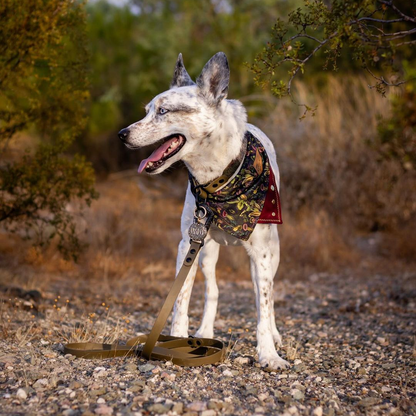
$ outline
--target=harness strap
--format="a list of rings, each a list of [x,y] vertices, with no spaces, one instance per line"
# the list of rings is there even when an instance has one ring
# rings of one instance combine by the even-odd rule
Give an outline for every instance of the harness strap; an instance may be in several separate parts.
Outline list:
[[[175,301],[203,244],[203,241],[192,241],[183,263],[149,335],[141,335],[128,340],[125,345],[115,344],[83,343],[72,343],[64,345],[64,353],[73,355],[80,358],[92,359],[97,358],[102,359],[115,357],[138,356],[150,360],[172,361],[175,365],[186,366],[198,366],[212,364],[223,360],[226,352],[226,347],[221,341],[213,339],[192,337],[184,338],[160,335],[172,310]]]

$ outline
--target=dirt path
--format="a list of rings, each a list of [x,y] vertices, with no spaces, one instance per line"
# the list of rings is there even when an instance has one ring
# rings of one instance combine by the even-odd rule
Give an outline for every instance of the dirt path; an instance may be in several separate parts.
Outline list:
[[[75,279],[49,278],[48,284],[42,283],[42,276],[32,276],[25,290],[41,288],[42,298],[36,301],[36,294],[10,292],[4,296],[0,311],[0,415],[92,415],[147,415],[151,414],[186,415],[344,415],[416,415],[415,377],[416,294],[415,275],[400,276],[370,276],[366,279],[343,276],[314,275],[304,282],[276,282],[275,305],[278,324],[284,339],[281,355],[292,363],[291,369],[268,373],[256,364],[255,339],[256,316],[251,282],[220,282],[220,308],[216,325],[216,337],[231,343],[226,361],[219,365],[196,368],[180,368],[169,363],[147,362],[139,359],[77,360],[62,354],[59,341],[80,339],[91,340],[126,339],[149,329],[170,285],[169,280],[146,282],[80,282]],[[196,330],[203,306],[203,283],[198,281],[194,290],[191,307],[191,329]],[[0,274],[2,287],[10,287],[11,276],[6,272]]]

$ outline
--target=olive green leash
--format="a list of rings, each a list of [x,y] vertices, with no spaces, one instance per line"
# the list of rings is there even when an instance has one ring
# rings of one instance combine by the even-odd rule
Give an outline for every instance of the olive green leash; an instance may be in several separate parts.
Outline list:
[[[222,341],[206,338],[196,338],[192,337],[184,338],[160,335],[172,310],[175,301],[192,267],[203,244],[213,217],[211,211],[204,204],[199,204],[194,215],[194,221],[189,230],[190,246],[182,265],[150,333],[132,338],[125,344],[73,343],[64,345],[64,353],[87,359],[135,356],[150,360],[171,361],[176,365],[185,366],[199,366],[217,363],[224,359],[226,348]]]

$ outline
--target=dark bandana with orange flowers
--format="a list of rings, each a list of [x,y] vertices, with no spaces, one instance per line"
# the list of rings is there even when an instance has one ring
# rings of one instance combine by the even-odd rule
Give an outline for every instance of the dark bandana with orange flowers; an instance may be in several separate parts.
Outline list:
[[[262,144],[250,132],[246,132],[245,137],[247,141],[247,150],[239,172],[225,185],[217,191],[207,194],[206,200],[201,199],[197,190],[198,186],[204,189],[204,185],[199,185],[194,177],[190,173],[191,190],[196,199],[206,204],[213,212],[215,225],[222,230],[244,241],[248,240],[257,223],[282,223],[280,201],[279,195],[273,172],[270,166],[267,154]]]

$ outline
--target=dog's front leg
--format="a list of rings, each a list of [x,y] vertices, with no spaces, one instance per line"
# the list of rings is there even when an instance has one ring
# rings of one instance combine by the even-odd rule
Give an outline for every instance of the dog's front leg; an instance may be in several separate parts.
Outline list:
[[[213,336],[214,325],[218,302],[218,287],[216,281],[215,269],[219,253],[219,244],[212,239],[207,239],[204,246],[201,251],[199,263],[205,278],[205,302],[202,320],[200,327],[196,333],[196,337],[207,338],[212,338]]]
[[[188,337],[188,328],[189,324],[188,313],[189,303],[198,264],[197,259],[191,267],[189,273],[181,290],[175,302],[171,330],[171,335],[179,337]],[[182,265],[190,245],[188,236],[188,239],[182,239],[179,245],[176,268],[176,275],[177,275]]]
[[[259,357],[259,361],[262,366],[268,367],[274,369],[288,367],[289,363],[280,357],[276,351],[273,336],[274,331],[273,324],[273,284],[274,272],[272,263],[271,240],[271,227],[268,225],[259,225],[255,229],[250,239],[244,244],[250,257],[250,266],[252,278],[255,289],[257,312],[257,350]]]

